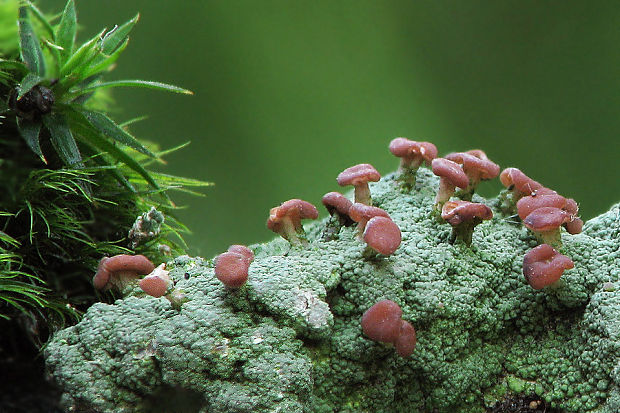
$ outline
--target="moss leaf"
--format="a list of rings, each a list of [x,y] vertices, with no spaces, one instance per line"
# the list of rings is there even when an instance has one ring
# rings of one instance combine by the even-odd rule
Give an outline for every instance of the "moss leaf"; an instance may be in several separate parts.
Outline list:
[[[91,124],[83,114],[69,107],[66,112],[69,116],[72,130],[76,131],[78,137],[86,143],[93,147],[106,152],[118,161],[123,163],[136,172],[154,188],[159,189],[159,185],[152,177],[139,163],[126,153],[108,141],[104,135]]]
[[[51,136],[51,141],[62,161],[68,166],[79,168],[83,166],[81,156],[76,142],[69,126],[64,116],[59,113],[51,113],[42,117],[44,124],[49,131]]]
[[[90,123],[92,125],[104,135],[115,141],[116,141],[132,148],[150,157],[155,158],[157,156],[140,143],[137,139],[128,132],[119,126],[107,116],[99,112],[85,110],[81,110],[82,113]]]
[[[139,19],[139,14],[136,14],[132,19],[121,25],[112,30],[105,35],[102,41],[102,51],[104,55],[110,55],[115,52],[118,47],[126,40],[128,35],[131,31]]]
[[[75,42],[77,24],[77,20],[74,1],[73,0],[69,0],[66,5],[62,14],[60,22],[55,31],[55,43],[63,49],[60,53],[61,60],[59,62],[62,67],[72,54]]]
[[[20,51],[23,60],[30,71],[41,76],[45,76],[45,63],[43,54],[39,42],[38,38],[31,25],[27,6],[23,6],[19,8],[19,21],[18,19]]]
[[[41,127],[41,123],[36,121],[28,120],[17,117],[17,123],[18,129],[20,134],[27,144],[30,149],[46,163],[47,163],[40,147],[39,140],[39,136]]]
[[[185,94],[194,94],[190,90],[164,83],[152,81],[138,80],[116,80],[118,81],[102,82],[85,88],[80,91],[80,93],[88,93],[98,89],[114,87],[137,87],[153,89]]]
[[[105,30],[103,30],[83,44],[76,50],[62,67],[60,71],[60,75],[61,79],[59,83],[63,84],[67,82],[74,83],[81,79],[74,79],[74,77],[70,76],[73,72],[88,65],[97,55],[101,49],[101,40]]]

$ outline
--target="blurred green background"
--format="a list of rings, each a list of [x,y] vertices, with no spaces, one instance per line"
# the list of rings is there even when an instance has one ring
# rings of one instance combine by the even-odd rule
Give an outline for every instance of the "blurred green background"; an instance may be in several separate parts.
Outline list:
[[[77,5],[83,41],[101,28],[124,22],[140,10],[141,18],[128,48],[110,79],[137,78],[169,82],[195,91],[190,97],[135,90],[118,91],[115,96],[120,107],[114,118],[121,121],[147,113],[151,118],[132,127],[136,135],[170,147],[191,140],[191,146],[169,157],[166,172],[215,182],[203,198],[179,196],[176,201],[189,207],[178,214],[194,232],[188,237],[193,255],[213,256],[234,243],[251,244],[272,237],[265,224],[269,209],[290,198],[302,198],[319,206],[323,193],[339,189],[334,178],[344,168],[362,162],[372,163],[382,174],[392,171],[399,162],[386,150],[390,139],[399,136],[435,142],[441,154],[481,147],[500,167],[517,166],[536,180],[581,203],[582,216],[589,219],[620,200],[620,71],[620,8],[617,0],[588,2],[495,1],[275,1],[227,0],[209,1],[117,0],[95,1],[78,0]],[[39,7],[48,12],[62,10],[64,0],[39,1]],[[482,192],[490,196],[501,187],[498,181],[482,184]]]

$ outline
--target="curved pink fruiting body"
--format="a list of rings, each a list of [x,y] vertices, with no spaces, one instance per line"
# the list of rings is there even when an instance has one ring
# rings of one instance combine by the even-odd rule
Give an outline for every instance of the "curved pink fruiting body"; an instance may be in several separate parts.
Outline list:
[[[432,170],[434,174],[447,181],[450,185],[458,187],[463,189],[467,187],[469,183],[469,180],[462,167],[456,162],[443,158],[437,158],[432,161]]]
[[[356,186],[363,183],[372,182],[377,182],[381,177],[378,171],[370,164],[359,164],[346,169],[339,174],[337,178],[337,183],[341,186],[351,185]]]
[[[397,250],[401,243],[401,232],[398,226],[389,218],[377,216],[370,219],[367,224],[363,234],[363,238],[367,245],[375,251],[386,256],[392,254]]]
[[[542,207],[537,209],[536,209],[526,216],[523,220],[523,224],[529,229],[539,233],[553,231],[557,229],[565,223],[569,222],[571,219],[571,215],[566,211],[556,207]]]
[[[254,254],[252,250],[246,246],[245,245],[235,244],[236,245],[232,245],[226,250],[229,252],[234,252],[239,254],[245,257],[245,258],[248,262],[248,266],[254,259]]]
[[[521,198],[517,203],[517,210],[519,217],[523,220],[530,214],[537,209],[544,207],[552,207],[560,209],[564,209],[568,201],[564,197],[556,193],[552,194],[545,194],[529,195]]]
[[[487,206],[483,204],[466,201],[457,200],[455,201],[448,201],[443,205],[441,217],[453,226],[457,226],[464,223],[477,221],[475,225],[483,220],[490,220],[493,216],[492,210]]]
[[[417,170],[420,165],[425,162],[430,166],[431,161],[437,157],[437,149],[435,145],[429,142],[418,142],[410,140],[406,138],[399,137],[391,141],[389,147],[390,152],[395,156],[401,158],[401,162],[400,167],[404,169],[410,169]]]
[[[507,189],[512,190],[516,200],[524,196],[534,193],[543,188],[543,185],[536,181],[530,178],[517,168],[510,167],[503,170],[500,175],[500,181]]]
[[[322,197],[322,202],[325,207],[330,215],[332,215],[335,213],[342,215],[348,215],[350,209],[352,205],[351,201],[341,194],[337,192],[329,192]]]
[[[389,214],[381,208],[377,207],[370,206],[362,203],[354,203],[349,210],[349,215],[352,220],[358,223],[358,236],[362,237],[368,221],[374,217],[380,216],[383,217],[390,218]]]
[[[416,335],[415,330],[410,323],[402,319],[402,310],[396,303],[390,300],[383,300],[378,302],[371,307],[363,314],[361,322],[362,329],[365,335],[372,340],[394,345],[398,354],[402,357],[408,357],[413,353],[416,343]]]
[[[523,262],[523,273],[528,283],[535,289],[540,289],[553,284],[558,281],[565,270],[573,268],[574,264],[570,258],[561,254],[557,251],[547,244],[541,244],[528,252],[525,256]]]
[[[454,194],[456,186],[464,190],[469,184],[469,178],[458,163],[442,158],[437,158],[432,161],[432,170],[434,174],[440,177],[439,189],[435,200],[435,204],[440,207],[444,203]]]
[[[139,285],[142,290],[147,294],[157,298],[164,296],[168,288],[168,284],[165,280],[160,277],[156,276],[147,276],[139,281]]]
[[[383,300],[376,303],[365,312],[362,317],[361,324],[364,334],[372,340],[387,343],[392,343],[397,339],[400,332],[402,311],[398,304],[390,300]]]
[[[314,219],[318,218],[318,211],[315,206],[308,202],[300,199],[292,199],[283,203],[278,207],[271,208],[267,223],[267,227],[271,230],[277,233],[294,245],[298,245],[303,243],[298,236],[300,235],[304,236],[303,229],[301,222],[302,219]]]
[[[215,275],[226,287],[233,288],[239,288],[245,284],[248,278],[249,263],[245,256],[235,252],[225,252],[216,257],[215,262]]]
[[[108,284],[110,277],[110,272],[104,264],[110,257],[104,257],[99,261],[98,269],[96,273],[93,278],[93,284],[96,289],[101,290]]]
[[[401,325],[398,337],[397,338],[394,343],[397,353],[402,357],[409,357],[413,352],[415,348],[417,342],[415,329],[410,323],[404,320],[401,320]]]
[[[484,220],[490,220],[493,216],[492,210],[487,206],[483,204],[460,200],[448,201],[443,205],[441,212],[441,217],[453,227],[453,230],[450,243],[454,242],[458,238],[462,240],[466,245],[471,245],[474,228]]]
[[[105,289],[114,277],[120,274],[124,277],[136,277],[139,275],[145,275],[151,273],[155,268],[154,264],[146,257],[142,255],[128,255],[123,254],[110,257],[105,257],[101,259],[97,272],[93,278],[93,284],[96,289]]]
[[[498,165],[488,159],[482,150],[474,150],[469,153],[465,152],[452,153],[445,156],[445,159],[461,164],[465,173],[466,173],[471,181],[475,181],[492,179],[499,175],[500,169]]]
[[[445,159],[455,162],[461,165],[469,180],[468,185],[459,195],[460,199],[471,200],[472,196],[481,180],[488,180],[494,178],[499,175],[500,169],[498,165],[488,159],[485,153],[480,150],[473,150],[466,152],[459,152],[446,155]]]
[[[530,230],[540,233],[549,232],[554,232],[555,239],[555,243],[557,243],[559,228],[561,225],[565,227],[568,233],[573,234],[581,233],[584,222],[577,216],[579,207],[575,200],[570,198],[567,199],[553,191],[546,188],[539,188],[534,194],[522,197],[517,203],[517,211],[519,216]],[[542,228],[545,223],[549,227],[548,229]],[[554,240],[550,239],[551,244]]]
[[[576,234],[581,233],[584,223],[580,218],[576,217],[575,216],[572,220],[564,224],[565,227],[568,233],[573,235]]]
[[[165,263],[162,263],[149,274],[140,280],[138,284],[143,291],[147,294],[157,298],[161,297],[165,295],[171,283],[169,275],[169,271],[165,270]]]
[[[380,180],[381,176],[377,170],[371,164],[358,164],[343,171],[337,176],[337,181],[340,186],[344,186],[353,185],[355,188],[355,202],[371,205],[372,203],[368,182],[376,182]]]

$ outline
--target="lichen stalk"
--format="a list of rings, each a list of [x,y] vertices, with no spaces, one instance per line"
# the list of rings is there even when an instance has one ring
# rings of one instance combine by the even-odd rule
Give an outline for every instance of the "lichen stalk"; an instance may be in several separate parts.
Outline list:
[[[354,198],[356,203],[360,203],[372,206],[372,198],[369,186],[366,182],[355,186],[354,194]]]

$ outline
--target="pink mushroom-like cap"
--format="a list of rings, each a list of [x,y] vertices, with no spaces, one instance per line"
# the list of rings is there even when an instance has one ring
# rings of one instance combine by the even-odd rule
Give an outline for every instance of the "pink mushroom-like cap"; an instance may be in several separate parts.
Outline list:
[[[470,180],[475,184],[480,180],[486,180],[494,178],[499,175],[500,169],[498,165],[488,159],[483,151],[479,150],[473,150],[469,152],[462,152],[452,153],[445,156],[445,159],[461,164],[464,171],[468,176]]]
[[[470,202],[468,201],[457,200],[455,201],[449,201],[443,204],[441,217],[453,226],[457,226],[465,222],[470,222],[476,220],[490,220],[493,216],[492,210],[487,206],[483,204]]]
[[[448,201],[442,206],[441,217],[453,227],[450,243],[453,243],[457,238],[462,240],[467,246],[471,245],[472,241],[474,228],[484,220],[490,220],[493,216],[492,210],[487,206],[483,204],[460,200]]]
[[[520,196],[529,195],[544,187],[539,183],[530,178],[517,168],[510,167],[503,170],[500,175],[500,182],[507,188],[516,191]]]
[[[400,245],[401,241],[401,232],[398,226],[389,218],[377,216],[370,219],[367,223],[363,234],[363,238],[367,245],[375,251],[386,256],[394,253]]]
[[[571,221],[571,215],[566,211],[556,207],[541,207],[532,212],[523,219],[523,224],[529,229],[537,233],[553,231],[557,229],[562,225]]]
[[[485,152],[479,149],[472,149],[474,150],[469,150],[464,153],[477,157],[478,159],[488,160],[488,158]]]
[[[161,297],[165,295],[171,282],[169,276],[169,271],[165,270],[165,263],[163,263],[156,268],[149,274],[145,277],[140,280],[139,283],[140,288],[147,294],[157,298]]]
[[[374,341],[378,341],[386,343],[394,343],[400,334],[402,310],[396,303],[390,300],[383,300],[378,302],[371,307],[363,314],[361,322],[362,329],[365,335]]]
[[[579,207],[576,201],[571,198],[567,198],[566,203],[562,209],[563,209],[569,213],[571,218],[570,221],[566,222],[564,225],[568,233],[573,235],[576,234],[581,233],[584,223],[578,216]]]
[[[551,194],[543,194],[529,195],[521,198],[516,204],[519,217],[523,220],[529,215],[537,209],[544,207],[552,207],[562,209],[565,207],[567,200],[562,196],[556,193]]]
[[[399,137],[392,140],[389,146],[390,152],[395,156],[401,158],[401,167],[406,168],[412,168],[417,169],[423,161],[430,165],[431,161],[437,157],[437,149],[435,145],[429,142],[418,142],[410,140],[406,138]]]
[[[361,237],[365,229],[367,223],[371,218],[379,216],[390,218],[389,214],[381,208],[371,206],[360,203],[354,203],[349,210],[349,215],[352,220],[358,223],[358,232]]]
[[[467,187],[469,183],[469,180],[462,167],[457,163],[444,158],[437,158],[432,161],[432,169],[433,173],[449,183],[449,184],[463,189]]]
[[[402,357],[406,358],[410,356],[413,352],[415,348],[417,340],[416,339],[416,333],[414,327],[408,322],[404,320],[401,320],[401,325],[398,338],[395,340],[394,345],[398,354]]]
[[[234,252],[225,252],[216,257],[215,262],[215,275],[226,287],[233,288],[238,288],[244,285],[248,278],[249,263],[247,259],[244,255]]]
[[[368,186],[368,182],[376,182],[380,180],[381,176],[377,170],[371,164],[359,164],[346,169],[337,176],[337,181],[340,186],[344,186],[353,185],[355,188],[355,202],[358,202],[370,205],[372,202]]]
[[[579,208],[578,204],[575,200],[571,198],[567,198],[566,200],[566,204],[564,205],[563,209],[570,213],[572,215],[577,217],[578,213]]]
[[[114,277],[134,278],[140,275],[145,275],[151,273],[155,268],[154,264],[147,258],[142,255],[128,255],[123,254],[110,257],[103,257],[100,262],[96,273],[93,279],[93,284],[95,288],[101,290],[109,288],[114,282]]]
[[[582,230],[584,223],[581,219],[577,217],[573,217],[570,221],[566,222],[564,225],[568,233],[572,235],[577,234],[582,232]]]
[[[283,203],[278,207],[275,208],[277,211],[275,215],[279,218],[284,216],[288,216],[296,220],[299,216],[299,220],[304,219],[314,219],[318,218],[318,212],[315,206],[308,202],[298,199],[291,199]]]
[[[454,194],[456,186],[463,189],[468,188],[469,180],[462,167],[457,163],[443,158],[437,158],[432,161],[431,167],[434,174],[440,177],[439,189],[435,201],[436,206],[439,207],[449,199]]]
[[[237,253],[243,256],[244,256],[248,263],[248,266],[254,259],[254,255],[253,251],[246,246],[244,245],[234,244],[236,245],[231,245],[227,250],[228,252],[232,252]]]
[[[573,268],[574,264],[570,258],[561,254],[557,251],[547,244],[541,244],[528,252],[525,256],[523,262],[523,273],[528,283],[535,289],[541,289],[558,281],[565,270]]]
[[[322,202],[325,207],[330,215],[334,215],[335,212],[341,215],[348,215],[350,207],[352,206],[352,202],[340,193],[336,192],[329,192],[322,197]]]
[[[381,177],[378,171],[370,164],[359,164],[346,169],[337,176],[337,181],[340,186],[344,186],[351,185],[355,186],[361,183],[375,182],[379,181]]]
[[[303,233],[303,228],[301,222],[302,219],[314,219],[318,218],[318,212],[315,206],[308,202],[300,199],[292,199],[283,203],[279,207],[275,207],[270,210],[270,215],[267,222],[267,227],[273,231],[279,234],[285,239],[294,244],[302,243],[297,235]]]

